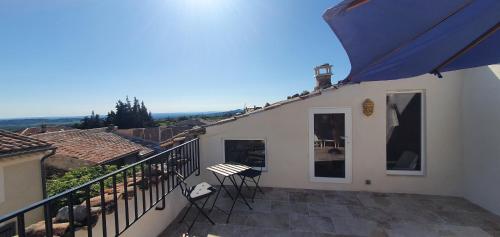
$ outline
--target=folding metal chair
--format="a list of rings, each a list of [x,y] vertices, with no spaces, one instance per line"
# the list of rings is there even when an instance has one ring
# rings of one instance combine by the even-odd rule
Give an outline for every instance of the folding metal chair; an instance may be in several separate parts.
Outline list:
[[[179,184],[181,188],[182,195],[191,203],[188,208],[179,222],[182,223],[192,207],[194,206],[197,208],[198,212],[189,227],[187,232],[189,232],[193,226],[200,214],[207,218],[215,226],[215,222],[210,219],[210,218],[203,210],[211,195],[215,193],[216,189],[209,184],[205,182],[200,183],[194,186],[189,187],[187,183],[185,182],[185,178],[180,174],[176,172],[177,179],[181,181]],[[201,207],[195,202],[205,199]]]
[[[262,190],[259,185],[260,179],[264,164],[263,166],[264,161],[262,160],[257,160],[249,161],[248,158],[245,162],[245,165],[252,166],[256,165],[257,164],[259,168],[254,168],[247,170],[244,171],[239,174],[240,176],[243,180],[243,182],[248,189],[251,189],[247,182],[247,181],[250,182],[254,183],[255,187],[252,194],[252,195],[251,199],[253,203],[256,195],[257,190],[259,190],[263,195],[264,193]]]

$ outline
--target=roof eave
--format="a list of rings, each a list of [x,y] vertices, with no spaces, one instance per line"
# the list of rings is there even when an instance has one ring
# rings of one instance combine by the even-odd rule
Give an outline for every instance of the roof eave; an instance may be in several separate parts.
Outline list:
[[[3,158],[15,156],[22,155],[39,152],[50,150],[54,150],[57,148],[51,145],[47,145],[49,146],[40,147],[29,149],[27,149],[16,151],[3,154],[0,154],[0,158]]]

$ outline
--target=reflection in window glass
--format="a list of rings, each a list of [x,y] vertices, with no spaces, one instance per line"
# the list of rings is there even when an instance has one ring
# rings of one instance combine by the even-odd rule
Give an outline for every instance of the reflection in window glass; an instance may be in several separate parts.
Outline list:
[[[422,171],[422,165],[422,93],[393,93],[387,95],[386,102],[387,107],[386,136],[387,154],[386,158],[387,162],[387,170],[412,171]]]
[[[264,140],[224,140],[225,162],[234,162],[247,165],[253,167],[265,167],[265,144]]]
[[[315,177],[345,178],[345,114],[341,113],[323,113],[321,114],[314,114],[314,171]]]

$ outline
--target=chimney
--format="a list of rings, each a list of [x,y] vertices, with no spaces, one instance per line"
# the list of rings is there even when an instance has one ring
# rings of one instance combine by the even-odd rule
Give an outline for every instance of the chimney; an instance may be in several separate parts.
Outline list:
[[[332,74],[331,70],[332,66],[330,64],[326,63],[326,64],[321,65],[314,68],[315,73],[316,85],[314,89],[315,91],[318,90],[327,88],[331,86],[332,86],[331,80]]]

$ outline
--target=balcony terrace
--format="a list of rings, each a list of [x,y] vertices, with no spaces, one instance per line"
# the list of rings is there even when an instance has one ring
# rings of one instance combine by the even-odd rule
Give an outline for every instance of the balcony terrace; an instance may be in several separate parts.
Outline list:
[[[206,219],[200,217],[190,233],[186,233],[187,225],[177,222],[183,212],[176,218],[160,236],[165,237],[192,236],[338,236],[486,236],[500,236],[500,218],[462,198],[426,195],[360,192],[329,191],[273,188],[264,188],[265,195],[258,193],[250,211],[243,203],[237,203],[229,224],[225,223],[226,215],[215,208],[209,215],[217,224],[212,226]],[[232,200],[225,196],[217,201],[217,206],[224,210],[229,209]],[[190,223],[196,213],[190,212],[184,223]]]
[[[194,236],[500,236],[500,217],[460,197],[410,194],[275,188],[263,187],[264,194],[257,193],[251,210],[241,202],[237,202],[229,223],[225,223],[227,215],[222,210],[230,210],[232,199],[223,191],[216,203],[216,209],[206,211],[216,224],[212,225],[205,219],[199,218],[191,231],[187,234],[187,224],[194,219],[195,213],[191,211],[183,223],[178,223],[187,203],[178,191],[179,180],[175,177],[174,170],[186,177],[193,176],[187,182],[199,182],[201,178],[194,176],[207,167],[200,166],[199,139],[194,139],[157,155],[128,166],[83,185],[54,196],[0,218],[0,223],[15,223],[17,236],[135,236],[139,233],[148,236],[155,236],[159,232],[161,237]],[[37,209],[42,209],[44,214],[40,222],[33,224],[25,221],[25,216]],[[55,202],[62,202],[66,207],[66,212],[51,208]],[[105,180],[112,181],[113,187],[105,190],[104,184]],[[250,197],[250,189],[244,188],[243,195]],[[95,194],[90,193],[92,187],[99,187],[99,191]],[[231,193],[236,191],[232,186],[227,188]],[[211,197],[208,208],[215,198]]]

